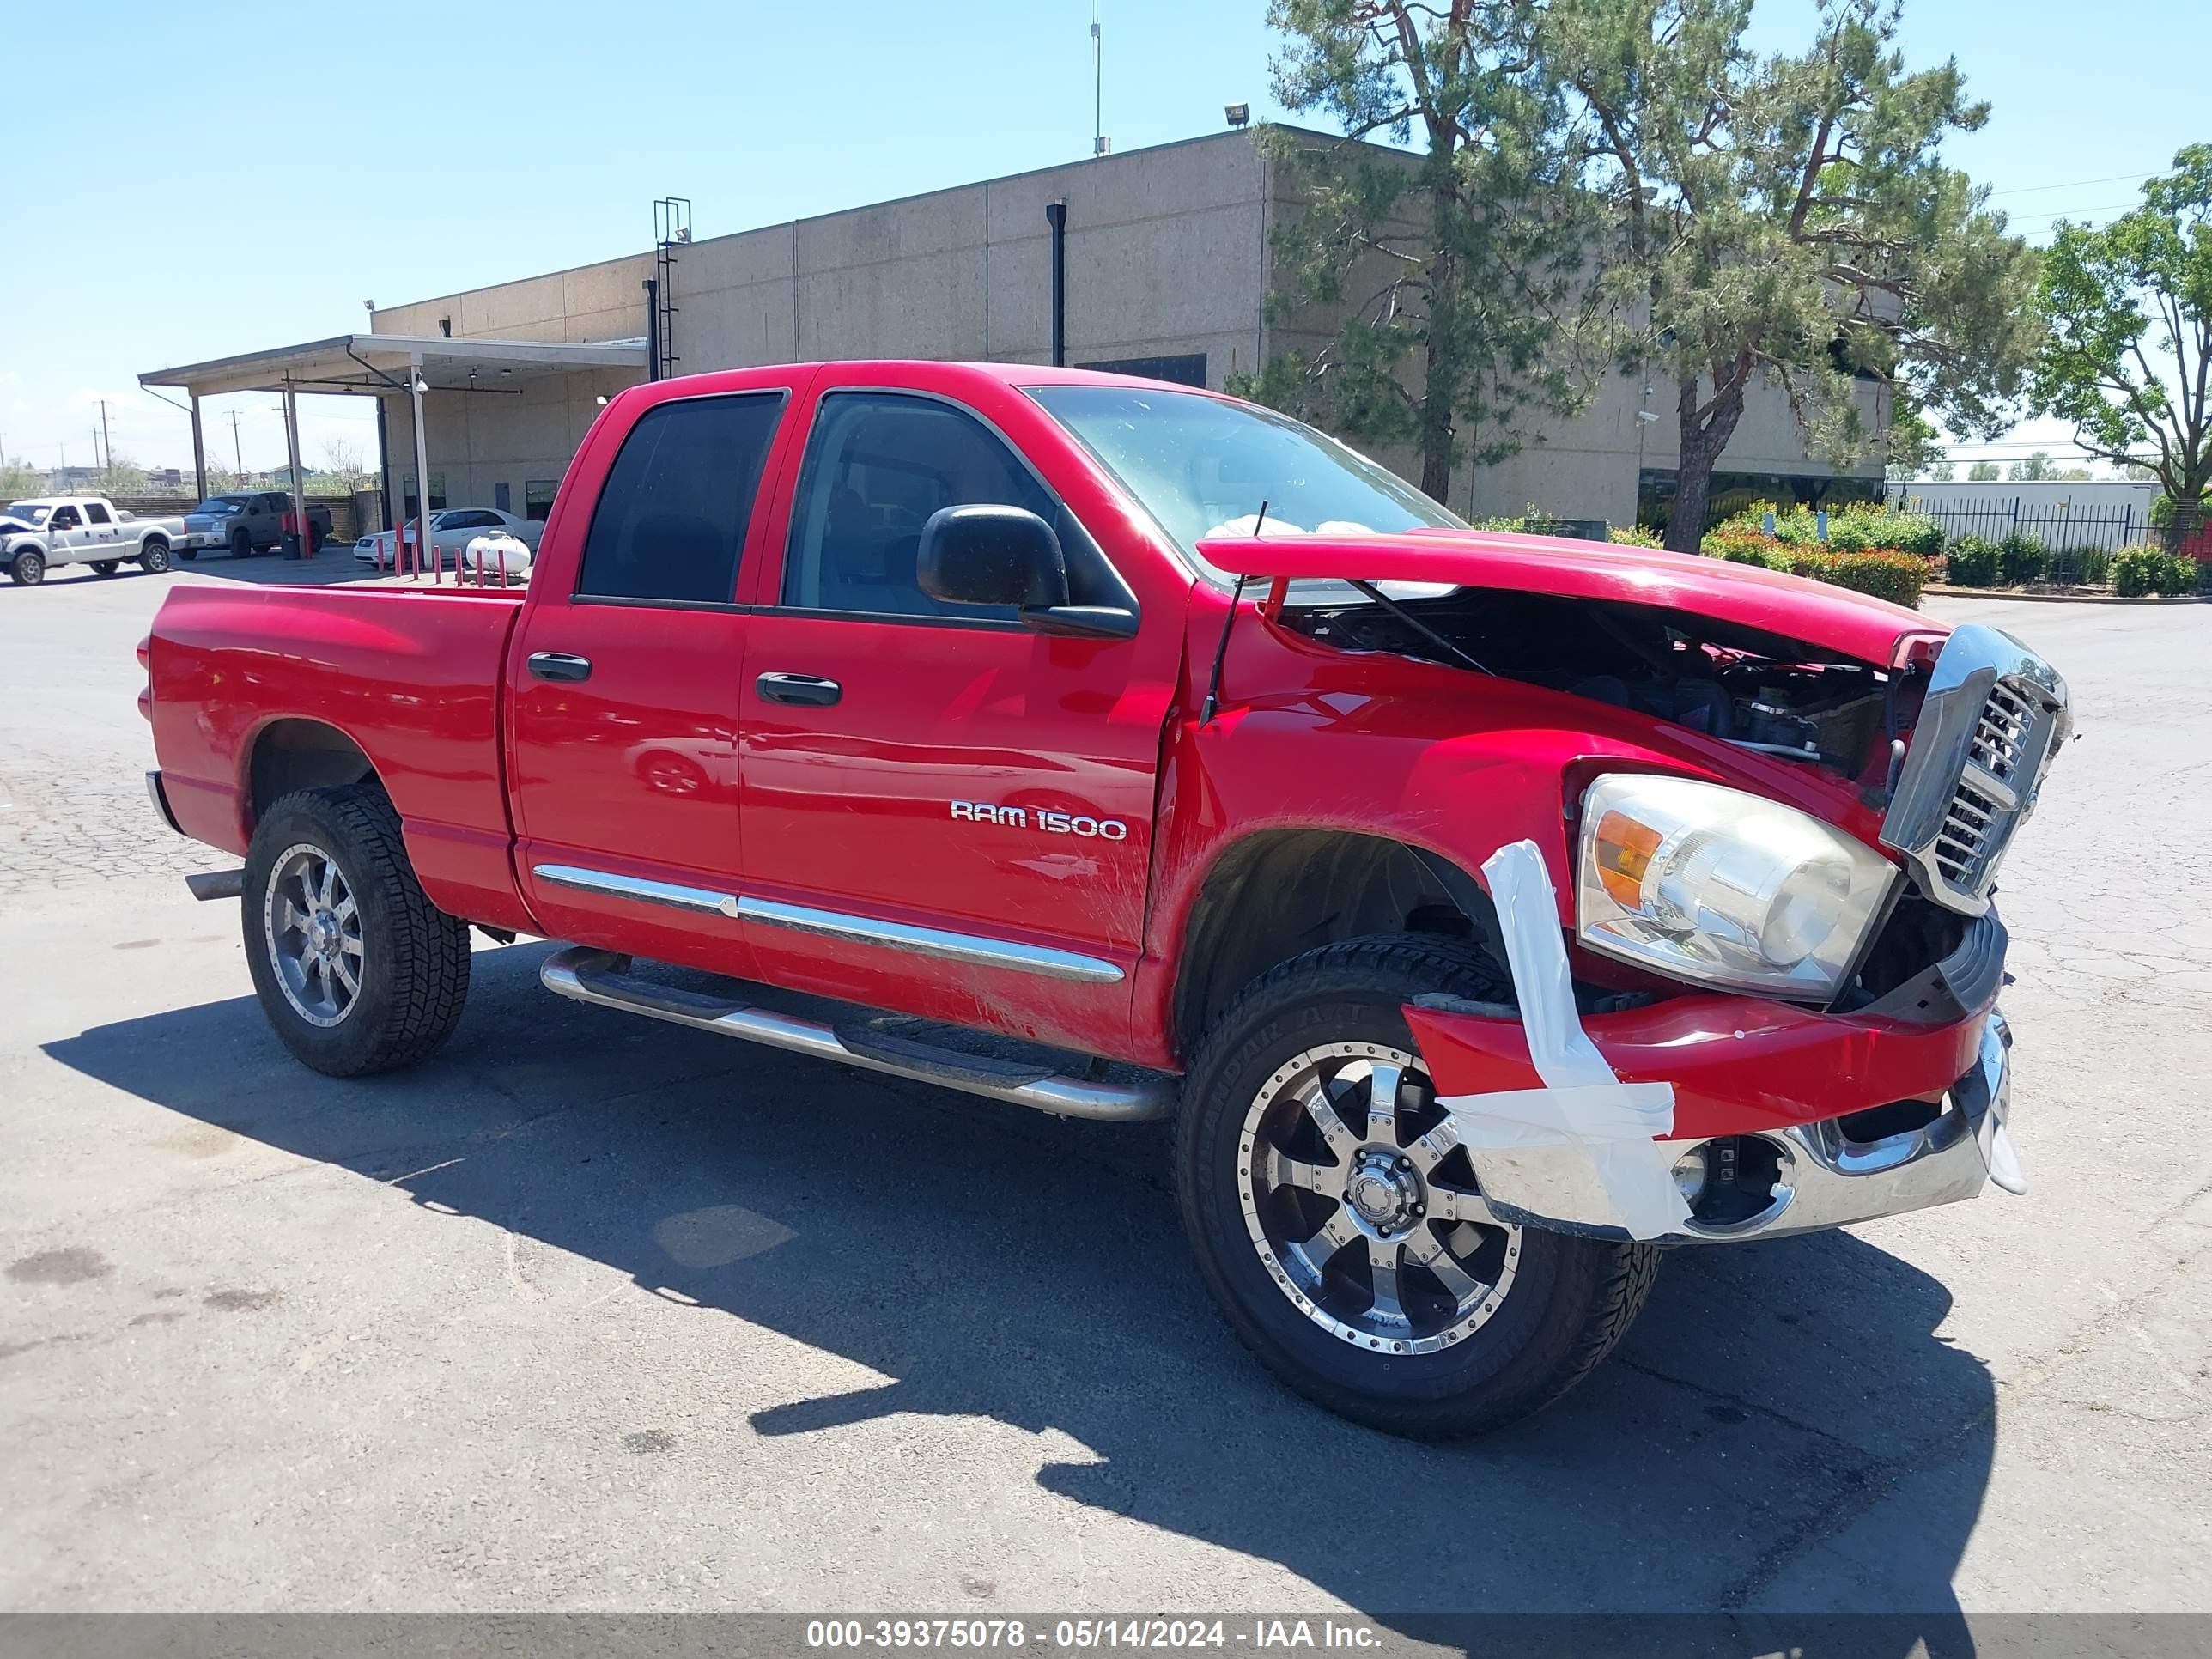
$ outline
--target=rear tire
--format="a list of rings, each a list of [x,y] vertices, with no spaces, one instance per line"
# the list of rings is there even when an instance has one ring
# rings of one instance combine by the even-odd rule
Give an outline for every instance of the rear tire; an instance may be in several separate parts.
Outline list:
[[[103,578],[113,576],[120,568],[120,562],[115,560],[92,561],[89,565],[96,575]]]
[[[156,541],[149,543],[145,546],[138,558],[139,568],[149,574],[164,574],[171,568],[171,552],[167,544]]]
[[[1488,1220],[1462,1152],[1435,1158],[1419,1138],[1443,1118],[1401,1010],[1414,996],[1437,992],[1493,1004],[1510,1004],[1510,987],[1486,955],[1462,940],[1389,934],[1327,945],[1276,968],[1242,992],[1201,1041],[1186,1083],[1175,1159],[1180,1210],[1204,1279],[1232,1329],[1261,1361],[1293,1389],[1336,1413],[1395,1435],[1437,1439],[1487,1432],[1543,1409],[1587,1375],[1626,1332],[1654,1281],[1656,1250]],[[1366,1115],[1385,1088],[1383,1118]]]
[[[33,550],[26,550],[15,556],[9,567],[9,578],[17,586],[35,586],[44,580],[46,566],[43,555]]]
[[[298,792],[276,800],[257,827],[246,860],[241,904],[242,936],[257,994],[278,1038],[303,1063],[328,1075],[347,1077],[398,1069],[424,1059],[450,1036],[465,1003],[471,968],[467,924],[434,908],[410,869],[395,809],[373,783]]]

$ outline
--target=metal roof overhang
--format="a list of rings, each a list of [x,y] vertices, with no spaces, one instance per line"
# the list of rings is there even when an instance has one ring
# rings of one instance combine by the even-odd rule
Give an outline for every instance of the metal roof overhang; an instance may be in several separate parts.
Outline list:
[[[647,371],[647,352],[643,339],[579,343],[359,333],[142,374],[141,386],[182,388],[195,397],[258,391],[361,395],[406,390],[414,370],[431,390],[489,390],[514,387],[524,379],[606,368]]]

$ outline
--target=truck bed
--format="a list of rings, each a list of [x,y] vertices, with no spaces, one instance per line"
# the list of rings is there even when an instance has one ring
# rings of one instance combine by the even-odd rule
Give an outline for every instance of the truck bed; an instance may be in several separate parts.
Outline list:
[[[174,587],[154,620],[149,664],[150,719],[171,810],[185,834],[242,855],[281,769],[270,758],[287,748],[327,750],[332,782],[347,762],[337,733],[372,763],[404,823],[408,848],[425,890],[442,909],[485,921],[520,919],[523,908],[514,883],[499,715],[503,664],[523,590],[260,586],[197,583]]]

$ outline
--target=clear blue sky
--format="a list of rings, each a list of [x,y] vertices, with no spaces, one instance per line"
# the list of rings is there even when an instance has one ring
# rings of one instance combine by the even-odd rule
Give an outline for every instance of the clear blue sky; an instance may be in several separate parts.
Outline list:
[[[137,389],[139,371],[331,335],[365,325],[362,299],[392,304],[635,251],[649,244],[653,198],[689,195],[702,237],[1082,157],[1092,133],[1089,0],[584,4],[491,0],[343,6],[109,0],[93,33],[80,7],[32,4],[8,31],[15,79],[0,201],[13,234],[0,270],[0,443],[34,465],[88,460],[104,395],[117,452],[148,464],[190,465],[187,422]],[[1954,155],[2033,235],[2061,210],[2103,217],[2185,143],[2212,138],[2201,77],[2212,58],[2212,8],[2203,0],[2135,0],[2125,7],[1966,0],[1906,0],[1905,46],[1915,64],[1956,56],[1994,115]],[[1217,130],[1228,101],[1269,114],[1264,0],[1104,0],[1104,126],[1120,150]],[[282,427],[266,395],[211,402],[209,431],[226,459],[234,407],[250,468],[282,460]],[[353,438],[374,463],[374,420],[366,401],[309,398],[304,457],[313,465],[326,439]],[[1796,44],[1810,33],[1811,0],[1760,0],[1753,30],[1762,49]],[[313,95],[290,114],[281,110],[278,75],[298,65]],[[422,63],[428,107],[409,90]]]

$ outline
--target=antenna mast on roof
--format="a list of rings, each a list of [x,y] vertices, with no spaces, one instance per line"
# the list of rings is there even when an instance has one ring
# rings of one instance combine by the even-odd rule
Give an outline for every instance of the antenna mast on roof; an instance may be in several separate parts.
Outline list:
[[[1094,157],[1104,156],[1110,152],[1110,143],[1103,131],[1103,43],[1100,15],[1100,0],[1094,0],[1091,33],[1093,45],[1094,70]]]

